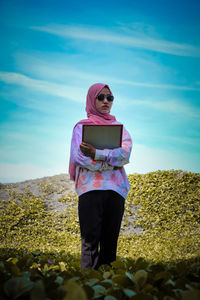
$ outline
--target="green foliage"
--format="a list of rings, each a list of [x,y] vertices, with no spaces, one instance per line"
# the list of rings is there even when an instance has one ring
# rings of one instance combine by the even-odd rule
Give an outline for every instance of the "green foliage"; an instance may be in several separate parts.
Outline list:
[[[112,266],[102,265],[99,270],[80,270],[80,237],[77,212],[78,197],[73,193],[60,196],[59,201],[66,204],[66,208],[62,213],[49,210],[45,204],[46,197],[57,190],[55,183],[48,182],[41,185],[43,195],[36,197],[27,190],[25,193],[10,192],[10,200],[0,202],[0,299],[35,299],[75,300],[102,299],[106,300],[127,299],[146,300],[167,299],[192,299],[196,300],[200,298],[200,232],[199,228],[200,216],[200,175],[181,171],[159,171],[142,175],[136,174],[128,176],[131,188],[126,203],[122,232],[119,237],[117,262],[112,262]],[[138,227],[142,229],[140,234],[133,233]]]
[[[149,173],[145,175],[130,175],[129,178],[131,189],[127,201],[129,204],[134,204],[139,206],[139,210],[137,214],[138,218],[137,225],[141,226],[145,229],[157,228],[157,230],[172,230],[176,227],[186,230],[190,229],[190,225],[193,228],[198,228],[200,219],[199,209],[200,205],[200,174],[187,173],[183,174],[179,171],[156,171],[158,172]]]
[[[137,226],[143,227],[144,233],[139,235],[134,234],[123,236],[122,239],[121,248],[129,249],[125,255],[123,250],[123,256],[129,254],[133,257],[141,256],[151,260],[167,262],[169,261],[194,258],[199,256],[200,240],[200,174],[195,174],[187,172],[175,171],[159,171],[141,175],[137,174],[129,175],[129,180],[131,188],[126,201],[126,217],[135,213],[134,220],[130,223],[130,219],[125,223],[124,227]]]
[[[11,195],[15,199],[10,199],[5,203],[1,201],[0,226],[0,239],[1,247],[19,249],[23,248],[30,249],[40,249],[43,251],[51,249],[59,249],[63,247],[65,249],[67,243],[71,242],[67,250],[75,251],[76,247],[74,243],[74,239],[76,244],[79,244],[77,234],[79,230],[78,226],[78,222],[75,209],[70,209],[61,213],[51,211],[47,210],[43,200],[44,200],[44,196],[37,197],[26,191],[26,194],[14,193],[12,191]]]
[[[44,181],[40,183],[40,186],[42,190],[45,194],[51,194],[58,191],[58,189],[56,185],[52,183],[47,183]]]

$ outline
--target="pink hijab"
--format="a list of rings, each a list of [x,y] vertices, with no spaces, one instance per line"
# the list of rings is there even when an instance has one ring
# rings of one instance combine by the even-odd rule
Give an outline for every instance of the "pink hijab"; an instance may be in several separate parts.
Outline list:
[[[96,83],[89,88],[87,95],[86,107],[87,117],[89,118],[80,121],[76,124],[74,128],[79,124],[90,124],[107,125],[112,124],[112,122],[116,121],[116,120],[115,116],[111,115],[110,114],[110,113],[103,114],[97,111],[95,103],[96,102],[96,98],[97,96],[104,87],[108,88],[112,96],[112,92],[107,84],[100,83]],[[70,179],[74,181],[75,181],[75,177],[76,167],[71,161],[71,157],[70,156],[69,169]]]

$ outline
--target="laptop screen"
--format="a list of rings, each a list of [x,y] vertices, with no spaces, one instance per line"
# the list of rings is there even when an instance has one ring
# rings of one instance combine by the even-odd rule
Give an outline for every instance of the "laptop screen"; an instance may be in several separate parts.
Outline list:
[[[122,139],[122,135],[123,125],[83,125],[82,141],[89,144],[93,145],[96,149],[112,149],[121,147]]]

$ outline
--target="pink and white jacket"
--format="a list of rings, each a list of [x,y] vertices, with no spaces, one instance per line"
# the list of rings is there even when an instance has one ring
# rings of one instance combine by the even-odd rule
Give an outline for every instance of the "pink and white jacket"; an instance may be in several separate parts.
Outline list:
[[[122,141],[122,145],[120,148],[112,149],[106,149],[102,150],[96,149],[96,154],[94,159],[86,156],[82,153],[80,149],[80,145],[82,141],[82,128],[83,124],[79,124],[74,128],[73,132],[71,144],[71,159],[72,163],[76,166],[75,183],[76,192],[79,196],[84,193],[88,192],[92,190],[112,190],[118,193],[125,199],[130,188],[127,176],[123,166],[129,162],[130,155],[132,148],[132,140],[127,130],[123,126]],[[113,120],[112,124],[121,124],[118,122]]]

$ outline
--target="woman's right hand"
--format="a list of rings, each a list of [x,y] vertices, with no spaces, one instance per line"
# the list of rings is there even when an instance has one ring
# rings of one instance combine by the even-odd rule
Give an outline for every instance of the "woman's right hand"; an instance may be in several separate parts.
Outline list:
[[[94,159],[96,153],[96,149],[91,145],[83,142],[80,144],[80,149],[85,156],[90,157],[93,159]]]

